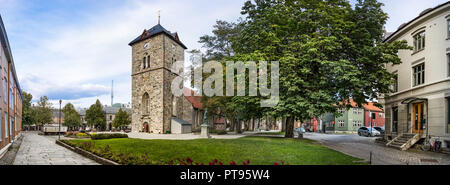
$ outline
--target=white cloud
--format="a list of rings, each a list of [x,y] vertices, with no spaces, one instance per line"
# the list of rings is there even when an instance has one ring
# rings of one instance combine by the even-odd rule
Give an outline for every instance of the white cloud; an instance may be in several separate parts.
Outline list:
[[[47,95],[51,98],[62,98],[70,101],[79,106],[86,107],[94,103],[97,98],[101,100],[103,104],[109,104],[110,100],[109,91],[111,80],[115,80],[115,102],[127,103],[131,101],[131,47],[127,44],[136,37],[145,29],[152,28],[157,22],[157,11],[162,10],[161,24],[172,32],[178,31],[181,39],[190,49],[200,49],[201,45],[197,43],[200,36],[208,34],[217,19],[236,20],[243,2],[225,3],[229,1],[221,1],[222,6],[199,6],[200,3],[196,3],[184,1],[136,1],[129,1],[126,6],[94,12],[86,12],[82,19],[74,23],[68,22],[62,25],[46,22],[47,20],[40,22],[30,22],[26,30],[15,25],[14,31],[26,33],[21,42],[27,42],[19,48],[13,48],[18,75],[23,88],[33,94],[36,101],[40,96]],[[203,1],[196,1],[213,5],[218,2]]]

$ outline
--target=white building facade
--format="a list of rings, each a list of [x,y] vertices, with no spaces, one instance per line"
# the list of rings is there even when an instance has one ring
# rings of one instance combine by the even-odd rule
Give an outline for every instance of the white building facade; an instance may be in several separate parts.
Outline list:
[[[402,61],[402,64],[393,66],[389,65],[386,66],[387,70],[396,76],[393,88],[395,92],[384,97],[381,101],[384,105],[386,116],[386,139],[390,140],[401,134],[419,134],[421,138],[427,138],[431,140],[440,140],[444,148],[450,147],[450,1],[434,8],[425,10],[416,18],[400,26],[398,30],[386,38],[385,42],[389,42],[405,40],[415,49],[411,50],[401,50],[398,54]]]

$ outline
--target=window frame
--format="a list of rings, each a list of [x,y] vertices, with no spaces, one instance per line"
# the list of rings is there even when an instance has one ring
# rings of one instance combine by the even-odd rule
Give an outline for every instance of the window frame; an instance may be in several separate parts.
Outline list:
[[[399,109],[396,105],[396,107],[392,107],[392,115],[391,128],[391,132],[396,133],[398,132],[398,121],[399,123],[398,118]],[[394,126],[395,124],[395,128],[394,130]],[[396,119],[396,120],[393,119],[397,118]]]
[[[447,21],[447,39],[450,39],[450,18],[448,18]]]
[[[413,87],[419,86],[425,84],[425,74],[426,76],[425,69],[425,63],[421,63],[421,64],[416,65],[412,67],[412,81]]]
[[[446,114],[446,134],[450,134],[450,97],[447,97],[445,98],[447,107]]]
[[[343,120],[338,120],[338,127],[340,128],[344,128],[345,126],[345,121]]]
[[[424,50],[426,46],[426,31],[424,30],[421,31],[413,35],[413,39],[414,53]]]
[[[9,128],[8,117],[8,113],[7,112],[3,112],[5,113],[5,138],[9,138],[9,131],[8,126]]]
[[[394,78],[393,91],[395,93],[399,92],[398,91],[399,86],[398,81],[398,74],[394,74]]]
[[[450,77],[450,53],[447,53],[447,66],[448,70],[447,68],[447,74],[448,72],[447,76]]]

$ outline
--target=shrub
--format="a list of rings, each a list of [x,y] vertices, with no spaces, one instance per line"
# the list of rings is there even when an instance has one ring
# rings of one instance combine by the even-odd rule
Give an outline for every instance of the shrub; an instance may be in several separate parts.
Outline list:
[[[84,133],[79,133],[74,136],[79,137],[88,137],[90,136]]]
[[[220,131],[216,134],[221,135],[227,135],[227,132],[223,130],[221,131]]]
[[[115,133],[113,134],[91,134],[91,139],[94,140],[113,139],[116,138],[128,138],[128,135],[127,134],[123,134]]]

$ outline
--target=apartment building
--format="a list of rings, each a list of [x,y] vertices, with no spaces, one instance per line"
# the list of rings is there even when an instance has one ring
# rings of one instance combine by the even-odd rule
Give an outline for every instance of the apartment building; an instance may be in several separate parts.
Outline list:
[[[9,146],[16,138],[22,130],[22,93],[17,76],[11,51],[8,39],[4,25],[0,15],[0,78],[1,82],[0,89],[0,132],[0,156],[3,155]]]
[[[426,141],[441,140],[444,148],[450,148],[450,1],[436,7],[424,10],[419,16],[407,23],[401,25],[398,30],[388,36],[384,41],[387,42],[406,40],[413,50],[401,50],[398,54],[402,61],[401,65],[387,65],[386,67],[389,72],[395,75],[395,83],[392,89],[396,92],[386,95],[381,101],[384,105],[386,116],[386,139],[391,140],[395,140],[400,137],[409,138],[408,142],[405,143],[400,141],[387,144],[404,150],[408,148],[418,141],[426,138]]]

